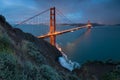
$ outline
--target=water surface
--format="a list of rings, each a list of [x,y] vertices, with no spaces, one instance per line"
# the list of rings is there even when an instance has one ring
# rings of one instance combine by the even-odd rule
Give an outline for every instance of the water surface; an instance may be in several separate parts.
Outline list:
[[[88,60],[104,60],[113,59],[115,61],[120,61],[120,26],[97,26],[87,30],[89,29],[82,29],[77,31],[64,34],[57,36],[57,42],[62,48],[62,49],[68,56],[71,60],[76,61],[80,63],[82,63]],[[44,25],[24,25],[20,27],[24,32],[28,32],[34,34],[32,35],[38,36],[43,34],[48,33],[49,29],[49,27]],[[73,28],[70,26],[58,26],[57,29],[59,31],[64,29]]]

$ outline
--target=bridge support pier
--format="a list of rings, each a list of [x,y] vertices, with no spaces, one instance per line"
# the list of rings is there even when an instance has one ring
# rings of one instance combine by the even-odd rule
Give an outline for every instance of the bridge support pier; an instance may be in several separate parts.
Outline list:
[[[55,7],[51,8],[50,9],[50,27],[49,34],[54,34],[56,30],[56,20]],[[56,36],[55,35],[51,35],[50,38],[50,43],[54,46],[56,46]]]
[[[88,21],[87,25],[88,29],[91,29],[92,25],[89,20]]]

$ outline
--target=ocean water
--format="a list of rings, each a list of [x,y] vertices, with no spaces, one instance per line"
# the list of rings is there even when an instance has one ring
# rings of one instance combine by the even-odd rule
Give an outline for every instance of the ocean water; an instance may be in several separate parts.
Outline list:
[[[90,29],[83,29],[76,31],[68,33],[67,33],[60,35],[57,36],[57,43],[62,49],[64,53],[68,55],[68,58],[72,60],[72,61],[76,61],[80,63],[86,62],[88,60],[98,60],[107,61],[108,59],[112,59],[114,61],[120,61],[120,26],[96,26]],[[21,25],[23,26],[19,26],[19,28],[26,32],[30,33],[36,36],[42,35],[49,32],[49,27],[44,25]],[[72,28],[72,26],[58,26],[57,29],[57,31],[63,30],[65,29]]]

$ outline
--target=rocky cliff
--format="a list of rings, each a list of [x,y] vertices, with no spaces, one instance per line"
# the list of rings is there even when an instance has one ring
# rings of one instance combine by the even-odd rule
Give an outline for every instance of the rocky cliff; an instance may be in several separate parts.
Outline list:
[[[0,80],[79,80],[79,78],[73,73],[67,70],[62,67],[61,66],[58,62],[58,57],[61,56],[60,50],[59,52],[55,47],[51,45],[47,42],[41,39],[38,39],[31,34],[29,33],[25,33],[21,30],[17,28],[13,28],[9,23],[7,23],[4,17],[0,15]]]

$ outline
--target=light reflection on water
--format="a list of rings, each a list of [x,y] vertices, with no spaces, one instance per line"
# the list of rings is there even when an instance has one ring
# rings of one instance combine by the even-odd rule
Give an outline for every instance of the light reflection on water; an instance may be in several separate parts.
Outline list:
[[[63,50],[68,53],[69,56],[71,54],[69,53],[74,53],[75,50],[79,43],[80,45],[81,43],[81,41],[85,40],[89,40],[87,39],[90,33],[91,29],[87,29],[86,31],[81,34],[82,35],[71,42],[66,44],[68,45],[64,46]]]

